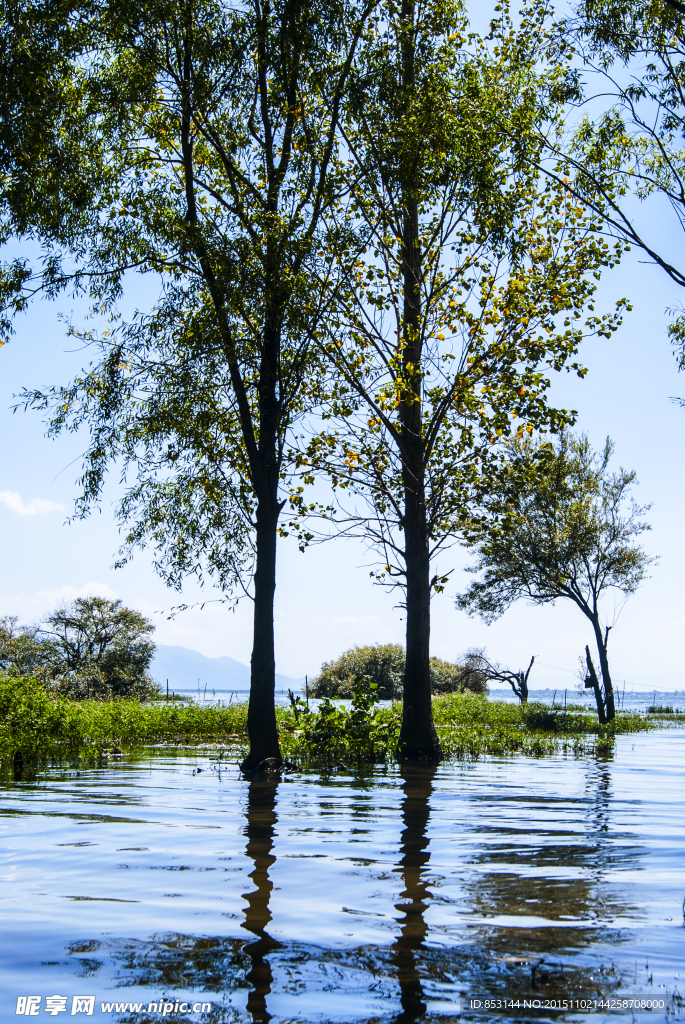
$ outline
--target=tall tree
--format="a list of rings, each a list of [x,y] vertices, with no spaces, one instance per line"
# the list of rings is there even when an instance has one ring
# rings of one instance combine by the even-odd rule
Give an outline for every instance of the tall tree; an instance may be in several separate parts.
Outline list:
[[[618,315],[593,315],[594,275],[618,256],[596,237],[594,224],[563,187],[540,181],[529,146],[543,123],[556,123],[569,88],[566,60],[552,61],[544,73],[538,69],[546,13],[535,3],[515,30],[506,11],[492,25],[490,41],[468,37],[460,5],[443,0],[416,7],[407,0],[400,6],[386,2],[383,19],[365,39],[355,69],[350,103],[342,127],[350,156],[351,217],[365,245],[353,266],[350,289],[338,300],[321,348],[336,370],[327,397],[332,426],[313,437],[304,470],[326,468],[342,501],[344,530],[361,535],[381,554],[380,582],[403,589],[406,609],[406,659],[400,751],[407,760],[440,757],[430,700],[430,599],[446,582],[444,571],[431,564],[458,534],[471,493],[489,486],[491,468],[501,456],[501,439],[542,427],[558,430],[571,416],[548,405],[546,369],[585,371],[573,358],[582,336],[612,332]],[[517,126],[514,137],[501,129],[502,122]]]
[[[565,181],[579,199],[600,217],[606,231],[640,249],[680,287],[685,287],[685,263],[670,240],[658,234],[650,203],[657,203],[658,210],[670,205],[675,233],[685,231],[685,164],[681,142],[685,131],[685,5],[678,0],[580,0],[572,14],[559,23],[560,37],[575,47],[578,94],[570,108],[567,131],[545,136],[541,166],[554,180]],[[685,312],[676,308],[668,331],[681,369],[685,368]],[[571,119],[579,111],[598,110],[573,123]]]
[[[169,0],[163,3],[106,5],[76,74],[97,128],[87,140],[108,174],[93,175],[107,184],[97,192],[87,224],[78,223],[71,244],[52,256],[52,288],[74,284],[88,290],[98,310],[111,312],[115,322],[103,332],[82,335],[101,349],[99,361],[68,387],[32,392],[26,402],[52,411],[51,431],[84,427],[90,432],[80,512],[99,500],[107,469],[122,459],[138,476],[118,508],[123,521],[132,522],[128,547],[151,542],[158,550],[157,566],[175,586],[187,572],[217,571],[221,585],[250,587],[255,604],[248,728],[251,748],[243,766],[246,771],[280,755],[274,708],[274,602],[278,524],[288,493],[288,432],[305,403],[312,373],[310,340],[323,311],[312,284],[312,264],[336,242],[322,220],[337,202],[334,168],[338,119],[355,50],[374,2],[311,3],[307,0],[250,1],[241,7],[211,0]],[[113,306],[127,286],[131,270],[152,275],[162,295],[149,313],[124,322]],[[61,240],[40,221],[32,228],[49,248]]]
[[[608,471],[613,446],[609,438],[600,454],[593,451],[586,436],[563,433],[554,447],[548,444],[523,443],[514,448],[511,455],[512,485],[508,487],[504,476],[500,492],[486,500],[487,515],[475,522],[467,543],[478,552],[473,572],[483,574],[458,600],[458,606],[491,622],[520,598],[541,605],[561,599],[571,600],[592,625],[601,671],[601,688],[587,647],[588,678],[596,695],[599,721],[611,721],[616,714],[607,650],[611,623],[602,618],[601,600],[611,589],[628,597],[637,590],[654,558],[648,556],[635,540],[651,527],[642,518],[650,506],[638,506],[629,494],[636,475],[627,470]],[[529,482],[524,490],[518,482],[522,473]]]

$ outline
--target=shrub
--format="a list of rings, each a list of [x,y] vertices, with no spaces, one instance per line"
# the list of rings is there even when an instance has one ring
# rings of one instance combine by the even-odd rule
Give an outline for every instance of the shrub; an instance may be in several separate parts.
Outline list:
[[[312,682],[311,693],[313,697],[351,699],[360,680],[366,678],[374,685],[377,700],[400,699],[402,695],[405,660],[405,649],[399,644],[376,645],[354,646],[334,661],[323,664],[319,676]],[[476,673],[465,673],[462,666],[433,657],[430,661],[431,689],[434,694],[457,693],[468,691],[478,693],[487,693],[487,682]]]
[[[319,675],[312,685],[312,695],[316,697],[351,698],[359,680],[368,677],[369,684],[373,684],[378,700],[396,699],[401,696],[405,657],[404,648],[398,644],[354,646],[334,661],[323,664]]]
[[[430,659],[431,683],[431,692],[437,695],[469,692],[483,695],[488,693],[487,681],[483,674],[471,669],[467,672],[464,666],[452,663],[434,657]]]

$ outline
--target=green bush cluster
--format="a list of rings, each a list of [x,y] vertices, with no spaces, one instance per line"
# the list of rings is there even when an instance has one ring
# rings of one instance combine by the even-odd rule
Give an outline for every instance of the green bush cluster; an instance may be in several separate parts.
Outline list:
[[[399,717],[395,714],[381,714],[375,706],[379,698],[376,684],[367,678],[361,677],[352,693],[350,708],[334,705],[328,697],[323,698],[316,709],[311,709],[300,699],[292,699],[289,721],[283,718],[281,722],[281,748],[286,760],[299,765],[331,766],[337,764],[358,765],[384,762],[395,753],[399,734]]]
[[[201,706],[193,703],[161,702],[152,703],[126,699],[73,701],[63,695],[48,691],[42,681],[33,677],[18,678],[6,677],[0,680],[0,760],[4,766],[12,763],[16,754],[20,753],[24,762],[81,754],[95,755],[115,745],[131,746],[163,742],[174,744],[209,742],[230,739],[239,742],[245,735],[247,720],[247,704]]]
[[[403,646],[398,644],[377,644],[364,646],[355,645],[335,660],[323,664],[319,676],[312,682],[310,691],[313,697],[351,699],[360,681],[366,677],[373,683],[379,700],[397,700],[402,698],[405,663],[405,651]],[[487,693],[487,683],[483,677],[473,672],[465,673],[463,666],[432,657],[430,661],[431,689],[433,694],[439,694],[469,691],[479,693]]]
[[[143,703],[133,700],[75,701],[47,690],[42,680],[33,677],[11,678],[0,679],[0,761],[6,769],[19,754],[23,764],[81,756],[96,758],[115,745],[132,747],[160,743],[179,745],[213,743],[242,745],[246,740],[247,704]],[[610,749],[615,734],[651,728],[649,720],[636,714],[621,714],[608,726],[600,726],[595,715],[573,705],[562,711],[539,704],[518,705],[492,701],[481,695],[467,693],[438,696],[433,699],[434,717],[445,757],[476,758],[484,754],[503,755],[519,753],[537,756],[564,750],[575,753]],[[283,757],[297,767],[362,766],[391,760],[396,756],[402,710],[398,702],[378,707],[379,696],[375,685],[362,677],[353,693],[350,707],[336,705],[326,697],[315,708],[294,697],[292,707],[276,709]]]

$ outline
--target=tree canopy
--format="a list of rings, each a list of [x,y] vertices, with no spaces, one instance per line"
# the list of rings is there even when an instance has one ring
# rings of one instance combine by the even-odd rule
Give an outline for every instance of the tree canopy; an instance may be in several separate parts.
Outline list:
[[[570,599],[592,624],[602,672],[604,708],[599,711],[613,718],[613,694],[607,654],[608,635],[617,617],[606,614],[601,602],[611,590],[627,597],[636,592],[654,561],[636,541],[650,527],[643,518],[650,505],[638,505],[630,493],[636,479],[635,472],[622,469],[612,472],[608,469],[614,445],[608,438],[602,452],[594,452],[586,435],[563,432],[555,444],[530,440],[511,447],[509,486],[506,473],[496,493],[486,498],[484,516],[473,522],[467,543],[476,553],[476,562],[470,571],[481,575],[457,600],[457,606],[492,623],[514,602],[523,599],[535,604],[553,603],[559,599]],[[521,475],[526,479],[526,487],[519,486]]]
[[[92,597],[78,599],[57,609],[46,618],[43,624],[19,628],[15,617],[0,619],[0,665],[8,676],[38,676],[52,689],[74,698],[112,699],[118,697],[148,699],[159,694],[159,688],[147,673],[156,647],[149,635],[155,630],[153,624],[140,613],[123,605],[121,601]]]

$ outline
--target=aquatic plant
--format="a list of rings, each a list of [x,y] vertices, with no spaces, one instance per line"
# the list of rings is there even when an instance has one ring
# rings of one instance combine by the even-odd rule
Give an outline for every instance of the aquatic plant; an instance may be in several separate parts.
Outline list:
[[[285,755],[292,763],[328,765],[340,763],[357,765],[382,762],[395,753],[399,736],[400,717],[377,714],[378,686],[367,677],[361,676],[353,688],[350,708],[334,704],[326,696],[315,710],[311,710],[301,699],[291,697],[291,711],[295,726],[285,726],[281,745]]]
[[[32,677],[20,678],[0,678],[0,762],[5,766],[14,762],[17,755],[26,763],[56,756],[89,755],[97,757],[115,745],[138,745],[162,742],[180,744],[225,740],[240,741],[246,732],[247,704],[238,704],[200,706],[193,703],[163,702],[145,703],[135,700],[118,700],[108,701],[86,700],[74,701],[62,695],[49,692],[42,681]]]
[[[48,690],[40,679],[30,678],[0,678],[0,761],[4,768],[29,765],[64,758],[102,758],[115,748],[162,744],[174,745],[219,744],[238,755],[247,743],[247,704],[204,704],[169,702],[73,700]],[[467,693],[435,697],[432,708],[444,756],[473,759],[486,754],[498,756],[520,754],[539,756],[561,751],[576,754],[611,749],[615,734],[652,728],[654,720],[634,713],[619,713],[610,725],[600,725],[595,715],[574,704],[563,710],[536,703],[517,705],[488,700],[485,696]],[[399,702],[380,704],[376,687],[367,679],[360,679],[349,706],[326,698],[311,707],[293,694],[290,708],[277,708],[277,722],[283,756],[296,767],[364,766],[396,758],[402,712]]]

